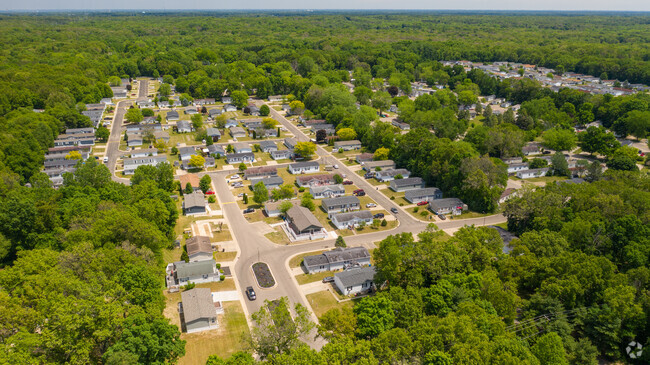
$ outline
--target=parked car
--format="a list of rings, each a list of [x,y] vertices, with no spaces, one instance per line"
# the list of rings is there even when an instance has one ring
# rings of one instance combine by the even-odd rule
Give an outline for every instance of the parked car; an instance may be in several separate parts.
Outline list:
[[[344,185],[352,185],[353,183],[353,182],[349,180],[346,180],[341,183]]]
[[[374,173],[370,172],[369,172],[365,174],[364,177],[365,179],[369,179],[374,177]]]
[[[384,213],[378,213],[374,215],[373,218],[378,219],[384,218],[385,214],[384,216]]]
[[[256,294],[253,288],[253,287],[250,286],[246,288],[246,294],[249,300],[252,301],[256,300]]]
[[[253,208],[248,208],[243,211],[244,214],[252,213],[256,210]]]
[[[390,209],[392,213],[396,214],[398,213],[398,209],[394,207]]]
[[[103,162],[106,163],[107,163],[109,159],[108,156],[106,156],[103,158]]]
[[[213,195],[216,193],[213,191],[209,190],[204,194],[209,195]]]
[[[336,164],[333,165],[334,169],[339,169],[339,166]]]
[[[367,194],[363,191],[361,191],[359,192],[354,194],[354,195],[359,196],[364,196]]]
[[[421,201],[419,202],[415,205],[420,206],[426,205],[430,202],[426,201]]]
[[[366,208],[372,208],[376,207],[376,204],[374,203],[368,203],[367,205],[366,203]]]
[[[358,190],[354,190],[353,193],[356,194],[363,192],[365,191],[362,189],[356,189]]]
[[[438,217],[442,220],[446,220],[446,216],[443,214],[439,214]]]
[[[237,174],[233,175],[228,178],[231,180],[236,180],[240,179],[240,176]]]
[[[327,283],[334,282],[334,277],[330,276],[323,278],[322,281],[323,283]]]

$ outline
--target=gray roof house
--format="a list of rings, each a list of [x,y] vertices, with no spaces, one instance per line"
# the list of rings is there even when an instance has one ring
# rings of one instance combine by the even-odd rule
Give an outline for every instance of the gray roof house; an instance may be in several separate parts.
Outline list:
[[[549,168],[541,168],[537,169],[523,170],[516,172],[516,176],[521,179],[533,178],[538,177],[546,176],[546,175],[549,170]]]
[[[231,154],[226,154],[226,162],[229,164],[245,162],[253,162],[255,161],[255,157],[253,153],[233,153]]]
[[[249,168],[244,172],[244,179],[250,180],[251,178],[270,177],[278,175],[277,168],[273,166],[262,166]]]
[[[397,176],[401,174],[402,178],[406,178],[410,177],[410,173],[411,172],[406,169],[382,169],[381,171],[375,172],[375,177],[378,181],[385,182],[395,180],[396,175]]]
[[[136,169],[140,166],[156,166],[161,163],[167,162],[167,158],[166,155],[155,155],[153,156],[146,156],[134,158],[125,158],[123,163],[124,167],[123,172],[124,175],[129,175],[134,174]]]
[[[206,129],[206,133],[208,137],[212,138],[213,141],[218,141],[221,136],[221,134],[218,128],[209,127]]]
[[[213,108],[215,109],[210,109],[208,112],[210,117],[214,117],[213,118],[222,114],[223,113],[223,109],[221,108]]]
[[[231,136],[237,138],[242,138],[247,136],[246,131],[241,127],[240,127],[235,126],[230,128],[230,132]]]
[[[331,218],[332,214],[337,213],[346,212],[360,209],[360,202],[357,196],[344,196],[342,197],[323,199],[321,203],[321,206],[326,213],[328,213],[328,217]]]
[[[190,194],[184,194],[183,210],[185,215],[189,215],[206,213],[206,204],[205,200],[204,195],[201,191],[197,191]]]
[[[219,281],[219,273],[216,267],[216,263],[214,259],[208,259],[210,260],[195,261],[186,263],[185,261],[180,261],[173,264],[174,268],[173,273],[177,285],[185,285],[189,282],[196,283],[204,283],[208,282]]]
[[[253,119],[249,120],[243,120],[242,123],[243,124],[245,128],[250,129],[261,128],[263,125],[262,120],[256,119]]]
[[[237,107],[235,105],[231,104],[226,104],[224,107],[224,111],[227,112],[233,112],[237,111]]]
[[[442,199],[443,194],[441,190],[432,186],[431,188],[425,188],[406,191],[404,197],[409,203],[415,204],[424,201],[430,201],[436,199]]]
[[[332,214],[331,219],[332,223],[339,229],[350,229],[359,226],[362,222],[367,225],[372,224],[373,220],[373,215],[370,211],[366,210]]]
[[[366,248],[359,246],[360,247],[336,248],[330,251],[323,252],[322,254],[304,257],[303,264],[309,274],[325,271],[331,271],[344,269],[350,265],[370,265],[370,260],[371,256]]]
[[[463,203],[460,199],[456,198],[446,198],[442,199],[437,199],[429,201],[429,208],[433,213],[438,214],[446,214],[451,213],[455,215],[461,215],[462,211],[468,209],[466,204]]]
[[[275,142],[266,140],[264,141],[260,141],[259,143],[260,149],[264,152],[268,153],[273,151],[277,151],[279,149],[278,148]]]
[[[65,132],[65,134],[71,135],[74,134],[80,134],[95,133],[95,132],[94,128],[90,127],[86,128],[67,128]]]
[[[334,276],[334,283],[340,292],[345,295],[352,295],[370,290],[374,286],[375,266],[369,266],[371,267],[352,268],[336,274]]]
[[[133,158],[143,157],[152,156],[157,156],[158,154],[158,149],[156,148],[145,148],[147,149],[139,148],[141,149],[136,149],[131,151],[130,157]]]
[[[238,126],[238,123],[236,119],[229,118],[231,119],[227,119],[225,123],[225,128],[230,128]]]
[[[223,148],[223,147],[213,144],[208,146],[207,147],[208,151],[211,156],[215,156],[216,157],[217,155],[221,156],[225,156],[225,151]]]
[[[356,162],[360,164],[364,162],[374,161],[374,154],[372,153],[361,153],[355,157]]]
[[[177,111],[173,110],[172,110],[166,113],[166,119],[169,121],[175,121],[179,120],[179,114]]]
[[[277,160],[286,159],[290,159],[292,155],[292,154],[291,150],[279,150],[275,151],[271,151],[270,154],[272,159]]]
[[[410,178],[399,179],[390,181],[389,187],[394,191],[399,192],[405,191],[409,190],[420,189],[424,187],[424,181],[419,177],[408,177]]]
[[[228,96],[223,96],[221,99],[222,103],[226,104],[231,103],[232,103],[232,97]]]
[[[195,288],[181,293],[181,304],[178,309],[181,313],[186,333],[193,333],[218,328],[217,316],[217,312],[210,288]]]
[[[270,177],[260,178],[251,179],[251,187],[254,187],[257,183],[262,182],[267,189],[268,190],[272,190],[277,188],[281,186],[284,182],[284,181],[281,177],[275,176],[274,177]]]
[[[361,147],[361,142],[357,140],[350,140],[346,141],[338,141],[334,142],[334,150],[337,151],[340,149],[342,149],[345,151],[360,149]]]
[[[252,148],[249,144],[245,143],[234,143],[233,146],[235,153],[253,153]]]
[[[326,232],[323,227],[323,226],[313,214],[307,208],[300,206],[294,206],[287,211],[287,230],[290,240],[295,241],[302,240],[323,238],[326,236]]]
[[[507,168],[507,172],[510,174],[514,174],[520,171],[530,170],[529,169],[529,164],[526,162],[522,162],[518,163],[514,163],[508,164]]]
[[[187,239],[186,242],[186,247],[187,251],[190,261],[196,261],[209,260],[213,258],[213,252],[211,243],[209,237],[205,236],[194,236]]]
[[[136,133],[126,132],[126,134],[127,146],[131,147],[135,146],[139,146],[143,145],[143,138],[142,134]]]
[[[337,197],[345,195],[345,187],[339,183],[335,185],[331,185],[315,186],[310,187],[310,193],[314,199],[319,199]]]
[[[293,150],[295,147],[297,143],[296,139],[292,137],[286,137],[283,142],[286,147],[290,150]]]
[[[374,172],[378,166],[381,170],[388,169],[394,169],[395,165],[394,161],[390,160],[384,160],[380,161],[368,161],[363,163],[363,169],[370,172]]]
[[[179,120],[177,123],[177,131],[180,133],[188,133],[192,132],[192,125],[189,121],[185,120]]]
[[[309,161],[305,162],[300,162],[289,165],[288,170],[291,174],[300,174],[318,172],[320,166],[318,162],[314,161]]]
[[[185,146],[187,147],[182,147],[178,148],[178,154],[181,161],[189,161],[192,155],[198,154],[197,153],[196,148],[192,146]]]

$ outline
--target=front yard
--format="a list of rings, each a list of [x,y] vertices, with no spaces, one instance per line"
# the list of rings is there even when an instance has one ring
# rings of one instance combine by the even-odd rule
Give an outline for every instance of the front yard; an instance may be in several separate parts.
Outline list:
[[[330,291],[321,291],[315,293],[306,295],[307,300],[312,309],[317,317],[321,318],[320,317],[329,310],[338,308],[341,309],[350,308],[354,305],[354,301],[350,300],[342,302],[338,302],[337,300]],[[335,290],[334,288],[329,290]]]

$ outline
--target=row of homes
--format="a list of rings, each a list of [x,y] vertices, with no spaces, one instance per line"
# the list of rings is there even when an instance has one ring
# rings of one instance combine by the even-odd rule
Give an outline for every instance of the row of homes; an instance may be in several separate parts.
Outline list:
[[[316,273],[326,271],[333,271],[344,270],[334,274],[334,284],[341,293],[345,295],[353,295],[371,290],[374,286],[375,269],[370,264],[370,255],[367,249],[363,247],[352,247],[348,248],[336,248],[318,255],[306,256],[303,260],[303,265],[308,273]]]
[[[76,169],[76,165],[79,161],[79,159],[84,160],[88,159],[92,152],[92,148],[95,143],[95,130],[91,127],[86,128],[69,128],[62,134],[60,134],[54,142],[54,147],[50,148],[44,157],[43,172],[48,176],[54,187],[60,187],[63,183],[63,174],[67,172],[73,173]]]

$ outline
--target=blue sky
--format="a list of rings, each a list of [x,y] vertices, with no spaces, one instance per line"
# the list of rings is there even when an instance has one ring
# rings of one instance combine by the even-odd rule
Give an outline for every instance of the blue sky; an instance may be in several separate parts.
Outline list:
[[[650,11],[650,0],[540,0],[536,1],[524,0],[458,0],[454,1],[428,0],[338,0],[320,1],[308,0],[304,1],[288,0],[276,0],[272,1],[248,0],[231,1],[215,0],[56,0],[0,0],[0,10],[41,10],[88,9],[92,10],[101,9],[160,9],[165,10],[184,9],[188,10],[197,9],[291,9],[396,9],[467,10],[598,10],[621,11]]]

